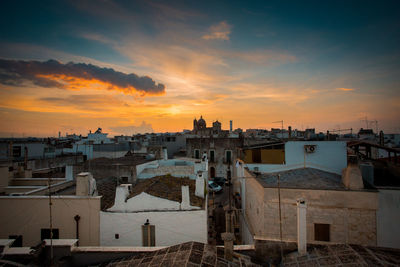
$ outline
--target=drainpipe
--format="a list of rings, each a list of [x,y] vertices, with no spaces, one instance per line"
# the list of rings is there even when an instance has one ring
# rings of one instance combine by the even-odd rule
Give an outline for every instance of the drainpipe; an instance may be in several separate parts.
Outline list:
[[[77,244],[78,247],[79,245],[79,221],[81,217],[78,215],[77,214],[74,218],[76,222],[76,239],[78,239]]]

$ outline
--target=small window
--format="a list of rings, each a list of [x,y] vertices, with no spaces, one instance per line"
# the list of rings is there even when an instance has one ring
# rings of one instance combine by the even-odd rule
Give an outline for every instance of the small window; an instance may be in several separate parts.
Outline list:
[[[226,163],[231,163],[232,151],[228,150],[226,152]]]
[[[214,150],[210,150],[210,162],[215,162],[215,151]]]
[[[13,157],[21,157],[21,146],[14,146],[13,149]]]
[[[156,246],[155,245],[155,225],[145,224],[146,225],[142,225],[142,243],[144,247]]]
[[[199,149],[195,149],[194,151],[195,155],[194,155],[196,159],[200,159],[200,150]]]
[[[252,159],[253,163],[261,163],[261,149],[254,149],[250,152],[252,152]]]
[[[315,241],[324,241],[329,242],[330,240],[330,225],[328,224],[314,224],[314,229]]]
[[[47,239],[51,239],[50,230],[51,229],[46,228],[45,229],[41,229],[41,240]],[[53,234],[52,239],[59,239],[59,229],[54,229],[53,227],[52,232]]]

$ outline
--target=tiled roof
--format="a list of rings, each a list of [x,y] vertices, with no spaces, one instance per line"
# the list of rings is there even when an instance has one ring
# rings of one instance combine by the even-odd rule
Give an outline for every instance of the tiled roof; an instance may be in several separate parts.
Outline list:
[[[264,174],[257,176],[261,182],[264,187],[277,187],[277,178],[280,174],[280,187],[285,188],[315,189],[338,190],[346,190],[341,180],[341,176],[337,174],[324,171],[312,168],[300,168],[291,170],[272,173]]]
[[[308,245],[307,255],[299,256],[296,252],[285,256],[283,262],[283,266],[287,267],[292,266],[400,266],[400,250],[379,248],[375,247],[365,247],[357,245],[338,244],[338,245]]]
[[[190,203],[193,206],[203,207],[205,199],[195,196],[195,181],[187,178],[181,178],[165,175],[163,176],[159,176],[147,179],[138,179],[136,184],[132,186],[131,194],[128,199],[140,194],[140,193],[145,192],[151,195],[162,198],[174,201],[181,202],[182,198],[181,185],[189,185]],[[97,185],[98,195],[102,196],[101,201],[101,210],[106,210],[114,205],[116,188],[116,180],[113,178],[106,178],[97,180]]]
[[[137,184],[132,187],[131,193],[128,199],[133,197],[143,192],[147,193],[154,196],[170,200],[180,202],[182,201],[182,194],[181,185],[188,185],[190,194],[190,204],[193,206],[203,207],[204,199],[200,198],[195,195],[195,180],[187,178],[180,178],[169,175],[164,175],[152,178],[146,179],[138,179]]]
[[[114,205],[116,189],[117,183],[115,178],[105,178],[96,181],[96,184],[99,196],[102,196],[101,201],[101,210],[105,210],[112,207]]]
[[[259,266],[250,262],[250,258],[243,255],[240,257],[234,257],[233,261],[228,261],[224,259],[224,252],[223,248],[218,248],[214,246],[196,242],[188,242],[185,243],[158,250],[153,252],[139,253],[132,256],[117,260],[116,260],[104,266],[112,267],[116,266],[120,267],[125,266],[177,266],[181,267],[188,266],[203,266],[207,267],[216,266]]]

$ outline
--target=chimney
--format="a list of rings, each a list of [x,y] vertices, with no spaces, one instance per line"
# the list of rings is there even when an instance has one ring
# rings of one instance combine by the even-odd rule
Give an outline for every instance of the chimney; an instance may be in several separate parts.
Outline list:
[[[363,171],[360,170],[361,164],[359,168],[358,164],[357,164],[350,162],[349,162],[347,167],[342,171],[342,182],[344,186],[348,189],[353,190],[360,190],[364,188],[362,172]],[[352,162],[355,158],[351,158]]]
[[[232,132],[233,128],[233,122],[234,121],[230,120],[230,132]]]
[[[306,229],[307,231],[306,216],[306,212],[307,206],[304,199],[298,199],[297,202],[297,236],[298,254],[301,255],[305,255],[307,252],[307,234]]]
[[[195,195],[204,199],[205,195],[204,197],[205,185],[205,181],[203,177],[203,173],[199,171],[196,177],[196,182]]]
[[[163,160],[168,160],[168,157],[167,148],[164,148],[162,149],[163,153]]]
[[[182,197],[181,208],[183,210],[190,209],[190,199],[189,190],[189,186],[182,186],[181,189],[182,193]]]
[[[384,135],[383,131],[380,131],[379,134],[379,144],[382,146],[384,146]]]
[[[79,196],[97,196],[97,192],[96,181],[90,172],[82,172],[77,175],[76,182],[76,195]]]
[[[232,261],[233,259],[233,248],[234,250],[233,241],[235,240],[235,236],[233,233],[227,232],[225,232],[221,234],[221,237],[224,242],[224,249],[225,259],[229,261]]]
[[[24,150],[24,170],[27,170],[28,168],[27,164],[28,156],[28,149],[25,145]]]
[[[65,168],[65,177],[67,181],[72,181],[73,179],[73,166],[69,165],[68,164]]]
[[[288,138],[290,139],[292,136],[292,129],[290,125],[288,128]]]

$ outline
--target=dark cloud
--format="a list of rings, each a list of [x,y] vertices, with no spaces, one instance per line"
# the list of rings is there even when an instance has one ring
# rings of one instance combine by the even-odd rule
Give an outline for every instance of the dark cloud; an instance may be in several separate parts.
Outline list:
[[[5,85],[22,86],[24,82],[29,81],[38,86],[45,87],[68,88],[68,85],[76,79],[91,80],[97,80],[109,84],[107,89],[114,90],[119,90],[128,94],[138,92],[142,94],[160,94],[165,92],[165,86],[160,83],[157,84],[153,79],[147,76],[139,76],[133,73],[127,74],[116,71],[111,68],[103,68],[90,64],[70,62],[66,64],[61,63],[55,60],[50,60],[42,62],[38,61],[21,61],[0,59],[0,83]]]

